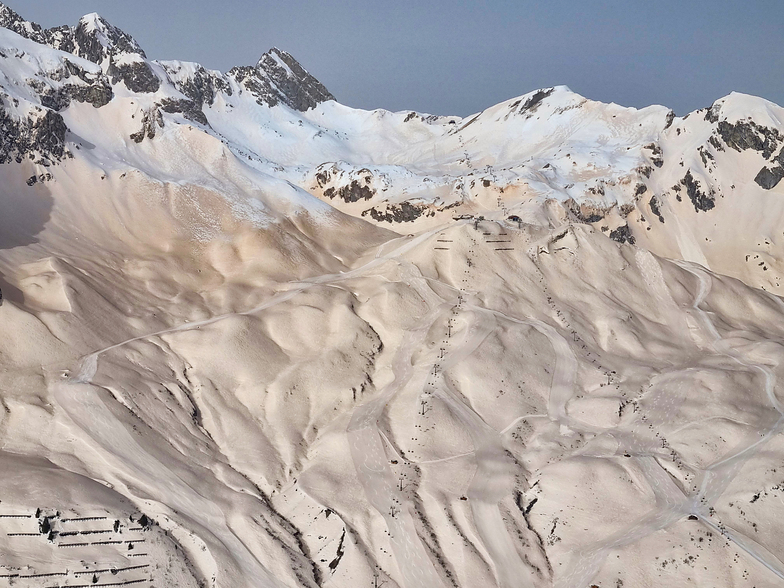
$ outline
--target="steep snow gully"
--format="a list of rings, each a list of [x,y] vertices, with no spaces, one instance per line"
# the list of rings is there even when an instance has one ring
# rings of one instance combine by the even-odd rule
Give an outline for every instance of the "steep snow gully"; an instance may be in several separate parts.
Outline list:
[[[369,401],[356,407],[346,430],[357,474],[368,500],[386,521],[396,561],[407,588],[445,586],[416,530],[409,503],[389,467],[390,456],[401,459],[377,425],[391,398],[410,385],[421,389],[423,395],[441,399],[470,434],[475,448],[472,452],[477,468],[467,494],[479,536],[493,564],[499,587],[534,586],[529,570],[519,555],[499,512],[498,501],[512,489],[513,477],[501,438],[514,424],[501,431],[493,430],[463,399],[445,373],[476,351],[500,322],[533,327],[549,340],[555,355],[547,414],[525,416],[551,419],[564,432],[611,436],[617,443],[616,453],[631,455],[644,474],[656,499],[656,508],[624,530],[574,552],[569,569],[556,580],[556,588],[586,587],[611,550],[631,544],[691,514],[784,580],[784,563],[758,543],[721,523],[710,509],[742,467],[767,441],[784,430],[784,412],[775,391],[776,376],[768,366],[751,361],[725,341],[703,307],[711,289],[711,275],[690,262],[676,262],[697,280],[691,312],[696,320],[690,327],[693,336],[708,344],[712,350],[737,362],[742,368],[759,374],[766,396],[779,416],[765,430],[754,434],[728,455],[704,468],[695,492],[684,493],[651,452],[656,441],[639,428],[631,433],[585,424],[567,414],[567,404],[575,393],[578,360],[558,327],[533,318],[522,318],[481,306],[476,293],[422,276],[417,267],[402,256],[435,235],[468,223],[460,220],[402,240],[395,248],[346,273],[329,274],[295,283],[257,307],[239,314],[260,313],[317,285],[335,285],[350,278],[367,274],[389,260],[400,264],[404,281],[425,299],[435,301],[418,328],[408,331],[391,364],[395,379]],[[135,478],[143,471],[150,479],[162,480],[170,498],[166,508],[158,512],[173,521],[180,517],[201,522],[206,533],[238,558],[245,571],[265,586],[279,586],[273,576],[247,552],[215,505],[194,491],[123,432],[123,424],[113,416],[101,399],[100,389],[90,385],[102,354],[143,339],[157,338],[168,333],[198,328],[237,314],[231,313],[129,339],[97,351],[83,358],[75,375],[53,384],[54,397],[71,418]],[[441,350],[413,358],[425,337],[439,321],[448,325]],[[652,400],[661,410],[661,422],[667,419],[684,397],[661,394]],[[450,327],[458,314],[469,325],[456,332]],[[529,258],[536,264],[538,254],[536,244],[528,249]],[[431,285],[434,280],[441,286],[439,295]],[[504,230],[515,230],[507,222]],[[543,240],[552,239],[558,229]]]

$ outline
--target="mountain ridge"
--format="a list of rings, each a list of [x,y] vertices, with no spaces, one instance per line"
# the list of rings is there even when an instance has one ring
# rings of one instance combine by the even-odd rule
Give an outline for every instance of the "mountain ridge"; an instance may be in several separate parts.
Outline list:
[[[159,165],[145,155],[169,125],[193,125],[263,174],[277,178],[351,216],[393,230],[410,224],[424,228],[451,216],[481,215],[491,202],[500,203],[505,215],[532,222],[560,223],[563,218],[590,224],[616,240],[642,243],[663,255],[690,259],[774,291],[779,291],[784,268],[773,269],[769,263],[753,267],[745,260],[759,254],[753,237],[746,235],[743,256],[732,260],[715,248],[716,234],[691,214],[709,214],[741,181],[764,194],[778,191],[784,176],[781,108],[768,101],[734,93],[681,118],[662,105],[636,109],[588,100],[563,86],[541,89],[506,101],[464,119],[408,112],[364,111],[345,107],[283,51],[272,49],[254,66],[234,68],[226,75],[186,61],[148,61],[132,38],[94,15],[79,22],[84,35],[93,35],[93,61],[79,62],[71,53],[29,46],[26,57],[8,55],[3,62],[8,80],[3,111],[7,128],[2,151],[4,161],[20,161],[29,155],[39,168],[26,179],[32,185],[56,176],[46,164],[67,158],[85,144],[100,145],[105,158],[131,160],[141,156],[151,177]],[[5,9],[3,22],[32,36],[46,33]],[[722,169],[732,170],[755,153],[755,170],[725,178]],[[103,120],[120,135],[95,134],[92,126]],[[107,140],[113,136],[139,144],[141,151]],[[86,110],[68,108],[71,103],[92,105]],[[677,210],[678,224],[665,222]],[[680,211],[687,202],[694,212]],[[8,37],[4,45],[21,44]]]

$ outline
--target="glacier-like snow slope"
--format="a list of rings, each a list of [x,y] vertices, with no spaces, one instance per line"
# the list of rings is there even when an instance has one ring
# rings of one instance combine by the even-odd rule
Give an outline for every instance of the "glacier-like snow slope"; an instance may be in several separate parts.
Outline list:
[[[784,580],[783,402],[780,386],[784,333],[781,298],[784,110],[757,97],[733,94],[681,119],[659,105],[639,110],[587,100],[562,86],[529,93],[463,119],[410,112],[364,111],[343,106],[289,54],[273,48],[255,64],[220,73],[189,62],[151,60],[131,36],[92,13],[73,26],[43,29],[0,4],[0,321],[0,586],[400,587],[779,586]]]

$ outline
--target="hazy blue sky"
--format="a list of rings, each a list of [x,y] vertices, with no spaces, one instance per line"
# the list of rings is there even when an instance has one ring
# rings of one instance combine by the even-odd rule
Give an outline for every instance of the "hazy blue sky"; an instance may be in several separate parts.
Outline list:
[[[272,45],[289,51],[344,104],[364,108],[411,109],[440,114],[466,115],[540,87],[563,84],[590,98],[632,106],[663,103],[681,114],[704,106],[734,90],[758,95],[784,105],[784,4],[783,0],[646,1],[488,0],[483,2],[387,0],[292,0],[273,2],[262,0],[11,0],[6,2],[24,17],[46,26],[75,23],[82,14],[95,11],[136,38],[151,58],[191,60],[224,71],[235,65],[253,64]]]

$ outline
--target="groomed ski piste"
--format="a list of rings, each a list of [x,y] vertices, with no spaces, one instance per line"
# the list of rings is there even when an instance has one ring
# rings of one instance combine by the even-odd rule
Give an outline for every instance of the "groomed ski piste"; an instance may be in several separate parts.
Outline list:
[[[0,283],[5,337],[0,340],[0,586],[365,587],[497,587],[780,586],[784,579],[784,415],[779,384],[784,335],[781,298],[784,129],[781,107],[736,93],[683,118],[659,106],[638,110],[594,102],[561,87],[536,90],[466,118],[358,110],[341,105],[285,51],[270,50],[254,65],[217,73],[189,63],[150,60],[132,38],[94,14],[72,27],[43,30],[0,5],[1,162]]]

